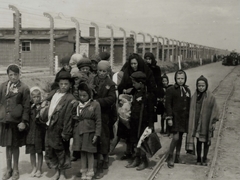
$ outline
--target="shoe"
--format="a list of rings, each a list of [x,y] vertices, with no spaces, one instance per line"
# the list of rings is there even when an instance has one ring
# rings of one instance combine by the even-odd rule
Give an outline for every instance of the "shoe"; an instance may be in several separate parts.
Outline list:
[[[82,177],[82,173],[81,172],[77,172],[76,177]]]
[[[108,169],[109,167],[109,162],[108,161],[104,161],[103,163],[103,167],[102,165],[103,169]]]
[[[133,161],[133,162],[127,165],[126,168],[134,168],[140,165],[141,161],[139,156],[136,156]]]
[[[181,160],[180,155],[176,155],[175,158],[174,164],[175,163],[185,164],[185,161]]]
[[[120,159],[120,160],[124,160],[131,159],[132,158],[132,154],[124,154]]]
[[[13,171],[12,178],[12,180],[18,180],[20,178],[19,173],[19,171]]]
[[[208,166],[207,159],[208,158],[203,158],[202,163],[203,166]]]
[[[168,156],[167,163],[167,164],[169,168],[173,168],[174,166],[173,157],[174,156],[169,154]]]
[[[148,160],[146,156],[145,155],[142,159],[142,161],[140,165],[135,169],[139,171],[143,170],[149,166]]]
[[[12,174],[13,170],[11,169],[10,171],[6,171],[2,178],[2,180],[6,180],[11,178],[12,176]]]

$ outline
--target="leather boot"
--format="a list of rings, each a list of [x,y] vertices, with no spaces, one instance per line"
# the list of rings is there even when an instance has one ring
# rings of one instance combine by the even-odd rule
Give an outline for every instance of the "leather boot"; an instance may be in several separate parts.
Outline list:
[[[139,171],[143,170],[149,166],[148,160],[146,156],[143,156],[141,160],[141,164],[135,169]]]
[[[138,164],[139,166],[141,162],[140,157],[141,156],[136,156],[133,161],[133,162],[127,165],[126,168],[134,168],[138,166]]]
[[[169,154],[167,162],[167,164],[169,168],[173,168],[174,167],[173,156],[174,155]]]
[[[101,179],[103,176],[103,162],[101,159],[97,164],[97,170],[95,175],[95,179]]]
[[[186,164],[185,163],[185,161],[181,160],[180,155],[178,155],[176,154],[174,163]]]

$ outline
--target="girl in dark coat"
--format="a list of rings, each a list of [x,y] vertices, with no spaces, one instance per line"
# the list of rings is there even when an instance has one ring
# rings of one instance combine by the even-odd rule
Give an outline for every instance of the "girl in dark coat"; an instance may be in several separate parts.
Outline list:
[[[25,129],[27,128],[29,122],[30,102],[30,91],[28,87],[24,83],[19,80],[20,76],[20,70],[18,66],[14,64],[8,66],[7,70],[8,78],[9,80],[5,82],[0,85],[0,146],[6,147],[6,163],[7,167],[6,171],[3,175],[2,179],[5,180],[11,178],[15,180],[19,179],[19,171],[18,167],[19,157],[19,147],[20,147],[26,144],[26,133]],[[12,167],[12,157],[13,159],[13,170]]]
[[[168,125],[171,126],[171,133],[173,133],[173,137],[170,146],[168,161],[168,167],[170,168],[174,167],[174,162],[177,163],[184,163],[184,162],[180,160],[180,152],[182,143],[182,139],[183,133],[187,133],[188,129],[188,124],[189,114],[190,104],[191,94],[190,90],[186,84],[187,77],[185,72],[182,70],[178,70],[175,74],[175,85],[172,86],[167,89],[166,94],[166,113],[167,117],[166,118],[168,121]],[[175,149],[176,147],[176,153],[175,160],[173,163],[173,153]]]
[[[29,125],[29,129],[26,140],[26,154],[30,154],[30,159],[32,167],[31,177],[41,177],[42,172],[43,154],[44,148],[45,128],[44,123],[43,125],[39,119],[39,114],[41,106],[42,94],[42,90],[38,87],[34,87],[30,89],[31,103],[31,111]],[[36,163],[36,153],[38,156],[38,162],[36,166]]]
[[[74,118],[75,122],[73,134],[73,151],[81,151],[81,167],[80,171],[82,174],[82,180],[86,180],[87,179],[91,180],[94,175],[94,154],[92,153],[97,153],[97,140],[99,136],[100,138],[101,132],[101,111],[100,104],[96,100],[92,100],[92,91],[86,83],[80,83],[78,87],[79,97],[79,104],[73,112],[76,114]]]
[[[115,103],[116,101],[115,84],[108,76],[110,71],[110,63],[107,61],[103,60],[98,63],[98,70],[97,74],[94,78],[95,93],[94,94],[93,99],[97,100],[99,103],[101,107],[101,108],[102,129],[100,139],[100,143],[98,147],[98,160],[97,171],[95,177],[96,178],[101,178],[102,176],[102,168],[107,169],[108,169],[108,165],[109,161],[108,159],[108,155],[110,148],[110,135],[109,124],[111,120],[113,120],[111,116],[112,107]],[[103,163],[100,159],[101,156],[103,156]]]

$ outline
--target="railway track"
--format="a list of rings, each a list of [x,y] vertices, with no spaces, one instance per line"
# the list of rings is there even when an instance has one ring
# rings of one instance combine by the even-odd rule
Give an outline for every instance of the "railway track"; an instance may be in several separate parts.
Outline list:
[[[224,119],[227,106],[227,104],[234,91],[235,87],[235,85],[234,83],[237,77],[237,75],[235,78],[231,78],[231,85],[229,86],[227,94],[225,96],[223,104],[221,102],[222,110],[220,116],[217,134],[216,137],[216,142],[214,148],[214,152],[212,156],[210,158],[210,163],[209,170],[206,175],[208,180],[212,179],[214,172],[215,167],[218,154],[218,148],[220,140],[221,130],[222,132],[223,121]],[[166,160],[168,156],[169,152],[167,151],[158,162],[152,171],[149,175],[147,179],[148,180],[152,180],[157,179],[158,174],[161,170],[164,165],[164,163]],[[217,87],[211,92],[215,95],[216,95],[221,87],[225,81],[232,73],[237,67],[235,67],[232,72],[230,72],[225,76],[223,80],[221,80]],[[181,166],[185,166],[186,167],[190,165],[188,164],[181,164]],[[207,168],[204,166],[196,166],[199,168]]]

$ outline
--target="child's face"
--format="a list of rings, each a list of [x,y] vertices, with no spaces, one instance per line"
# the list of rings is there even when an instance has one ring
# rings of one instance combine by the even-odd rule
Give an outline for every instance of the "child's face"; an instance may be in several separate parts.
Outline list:
[[[61,79],[59,82],[59,89],[61,93],[65,93],[69,90],[71,85],[70,81],[65,79]]]
[[[63,64],[63,68],[67,71],[70,72],[71,68],[69,64]]]
[[[135,59],[131,59],[130,64],[130,65],[133,70],[133,71],[137,71],[138,69],[138,61],[134,58]]]
[[[132,80],[132,84],[135,89],[137,90],[141,89],[142,83],[140,82],[138,82],[134,80]]]
[[[184,84],[185,80],[185,75],[183,74],[177,74],[176,79],[178,85],[182,86]]]
[[[97,67],[98,63],[97,62],[92,60],[91,62],[91,66],[93,70],[97,70]]]
[[[9,80],[13,83],[17,83],[19,81],[20,75],[19,73],[16,73],[10,70],[9,69],[8,76]]]
[[[79,90],[78,92],[79,94],[79,98],[82,103],[87,102],[89,99],[90,98],[87,92],[85,91]]]
[[[203,81],[198,81],[198,83],[197,87],[199,92],[204,92],[206,89],[206,83]]]
[[[90,67],[86,66],[82,67],[79,69],[79,70],[84,73],[86,74],[89,73],[90,69]]]
[[[97,72],[99,78],[101,79],[105,79],[107,77],[108,73],[108,71],[104,69],[100,68],[99,68]]]
[[[164,87],[167,87],[168,86],[168,82],[167,78],[163,78],[162,81]]]
[[[41,93],[38,91],[34,91],[31,93],[31,97],[34,104],[36,104],[40,103],[41,99]]]
[[[146,57],[146,59],[145,59],[148,64],[151,64],[152,63],[152,59],[150,57]]]

